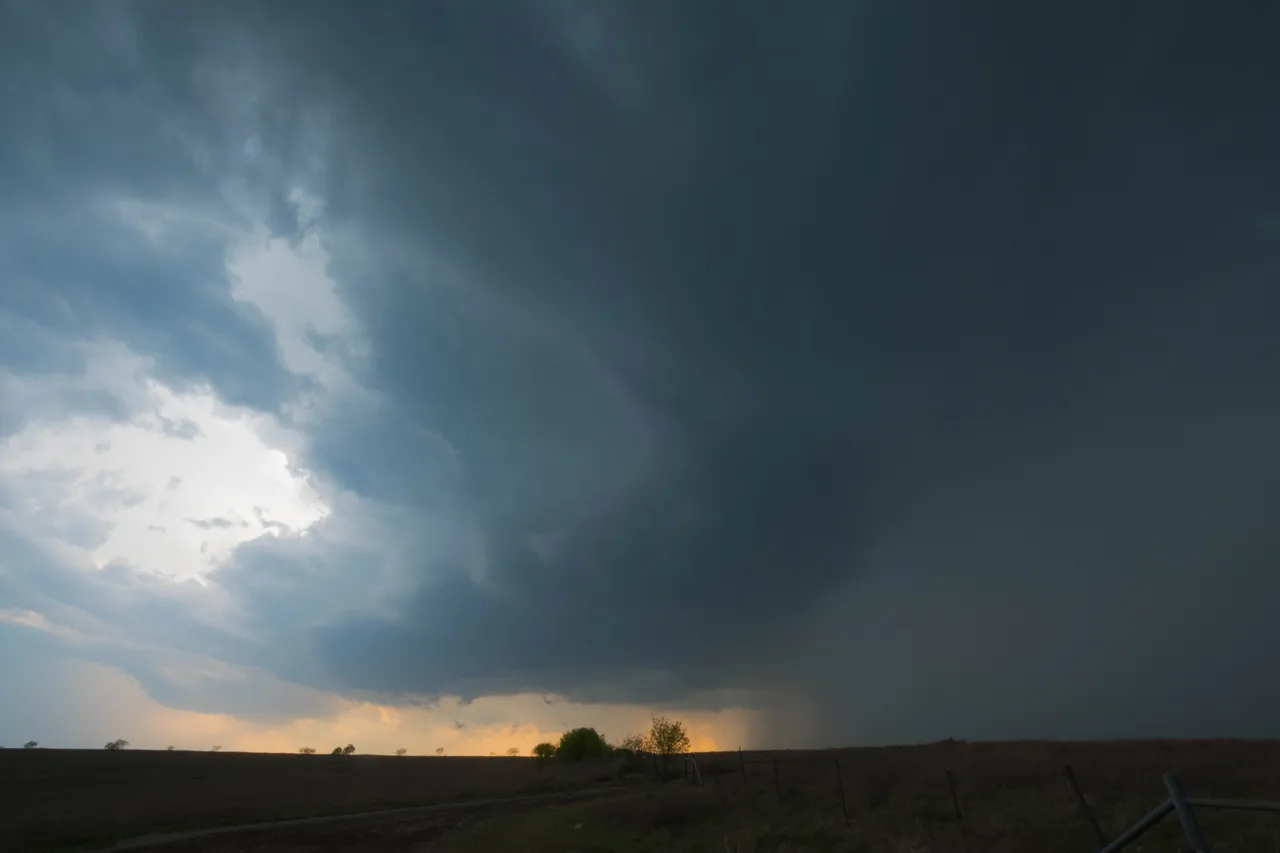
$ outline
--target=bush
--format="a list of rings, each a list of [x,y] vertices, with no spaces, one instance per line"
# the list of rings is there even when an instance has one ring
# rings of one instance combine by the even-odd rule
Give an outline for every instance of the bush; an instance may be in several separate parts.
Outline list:
[[[129,741],[122,739],[117,739],[106,744],[104,748],[109,751],[120,751],[129,745]]]
[[[564,733],[556,749],[555,755],[559,758],[577,762],[588,760],[596,760],[604,758],[610,749],[604,739],[594,728],[582,727]]]
[[[544,742],[536,745],[531,751],[534,757],[538,759],[548,759],[555,756],[557,749],[554,743]]]
[[[408,751],[407,748],[402,747],[395,750],[395,756],[402,756],[406,755]]]
[[[303,755],[314,755],[317,751],[313,748],[308,746],[304,746],[299,748],[299,753]]]
[[[23,749],[36,749],[38,746],[38,742],[33,740],[27,742],[23,744]]]

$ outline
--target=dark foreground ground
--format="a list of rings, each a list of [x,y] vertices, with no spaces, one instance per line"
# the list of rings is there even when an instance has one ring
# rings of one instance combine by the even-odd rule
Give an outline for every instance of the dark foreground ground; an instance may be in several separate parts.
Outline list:
[[[706,786],[685,785],[678,777],[666,783],[602,781],[601,768],[549,767],[542,785],[596,789],[589,800],[508,800],[537,771],[532,761],[503,765],[504,759],[467,759],[472,789],[482,784],[513,789],[499,802],[456,804],[428,813],[383,815],[325,824],[287,826],[184,839],[152,850],[168,853],[251,851],[255,853],[505,853],[656,853],[660,851],[750,852],[853,851],[896,853],[1073,853],[1099,849],[1096,835],[1065,780],[1063,765],[1070,764],[1104,835],[1113,838],[1166,797],[1161,773],[1177,772],[1192,796],[1280,800],[1280,741],[1145,741],[1105,743],[938,744],[920,747],[793,752],[696,755]],[[1214,851],[1280,851],[1280,815],[1209,811],[1201,819]],[[1128,849],[1169,853],[1187,848],[1174,819]],[[379,766],[412,779],[415,773],[394,764],[400,758],[371,762],[366,781],[375,782]],[[447,761],[422,759],[435,774]],[[171,802],[191,794],[175,783]],[[468,777],[461,763],[453,781],[460,786]],[[45,790],[57,790],[57,774],[49,773]],[[0,825],[0,838],[12,840],[11,825]],[[9,782],[0,763],[0,785]],[[218,756],[202,756],[211,768]],[[313,792],[331,790],[318,782]]]
[[[145,834],[260,822],[591,789],[611,784],[618,768],[604,763],[585,764],[539,763],[527,758],[348,756],[190,752],[7,749],[0,751],[0,850],[28,851],[82,849]]]
[[[537,810],[569,809],[613,797],[624,797],[634,792],[623,787],[561,794],[539,795],[440,806],[399,812],[294,822],[289,825],[238,829],[227,827],[211,832],[196,831],[177,835],[184,837],[149,836],[123,842],[106,849],[112,853],[143,851],[150,853],[222,853],[227,850],[242,853],[327,853],[341,851],[356,853],[409,853],[439,849],[437,845],[462,837],[462,832],[473,827],[490,825],[498,818],[511,817]]]

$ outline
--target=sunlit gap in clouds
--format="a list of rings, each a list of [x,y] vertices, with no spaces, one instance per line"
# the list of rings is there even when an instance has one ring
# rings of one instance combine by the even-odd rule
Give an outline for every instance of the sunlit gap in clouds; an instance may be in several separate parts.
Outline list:
[[[85,416],[29,424],[0,445],[0,474],[20,496],[19,509],[27,531],[78,551],[98,569],[115,563],[178,580],[199,580],[229,556],[238,545],[267,534],[303,533],[331,511],[302,470],[291,468],[288,455],[262,438],[265,415],[223,405],[208,387],[180,393],[152,379],[139,378],[140,389],[150,406],[127,422]],[[118,352],[124,368],[130,357]]]
[[[226,404],[208,383],[175,388],[157,378],[163,366],[111,338],[86,342],[87,390],[111,397],[130,415],[126,418],[60,412],[53,416],[33,418],[0,444],[0,483],[17,496],[15,523],[28,534],[95,568],[117,566],[182,581],[201,582],[242,544],[266,535],[302,534],[332,512],[309,473],[299,465],[307,442],[301,429],[331,391],[352,386],[339,360],[359,353],[354,324],[326,272],[328,257],[313,221],[324,208],[320,200],[298,189],[291,197],[308,232],[296,245],[270,237],[264,225],[237,228],[210,213],[129,199],[99,202],[100,207],[156,245],[182,233],[202,232],[229,240],[227,270],[234,298],[264,316],[273,326],[281,359],[288,371],[310,380],[309,390],[285,404],[289,423],[271,414]],[[317,335],[336,347],[338,354],[317,349]]]

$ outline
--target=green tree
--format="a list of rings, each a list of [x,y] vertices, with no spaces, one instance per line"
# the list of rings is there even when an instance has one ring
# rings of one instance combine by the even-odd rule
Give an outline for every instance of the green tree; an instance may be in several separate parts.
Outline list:
[[[122,739],[117,739],[106,744],[104,748],[109,751],[121,751],[129,745],[129,741]]]
[[[679,721],[668,721],[665,716],[657,716],[652,719],[651,729],[644,740],[645,750],[662,756],[666,756],[685,753],[690,751],[691,741],[683,724]]]
[[[38,742],[33,740],[27,742],[23,744],[23,749],[36,749],[38,746]]]
[[[605,740],[593,727],[583,727],[564,732],[556,749],[556,757],[577,762],[604,758],[608,751],[608,746]]]
[[[554,757],[557,751],[556,745],[548,742],[538,743],[532,750],[532,753],[535,758],[542,759],[548,759]]]

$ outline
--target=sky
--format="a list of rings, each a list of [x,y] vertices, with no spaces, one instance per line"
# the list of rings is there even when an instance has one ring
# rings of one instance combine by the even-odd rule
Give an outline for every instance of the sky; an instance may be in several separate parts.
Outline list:
[[[0,683],[0,743],[92,748],[122,736],[135,747],[287,751],[354,743],[359,751],[488,755],[591,724],[615,742],[662,713],[687,722],[697,748],[804,747],[971,739],[1277,735],[1280,702],[1271,656],[1279,641],[1280,480],[1280,123],[1275,4],[949,2],[701,0],[365,0],[54,3],[0,0]]]

